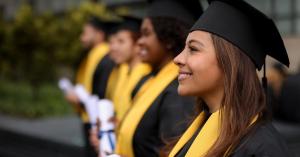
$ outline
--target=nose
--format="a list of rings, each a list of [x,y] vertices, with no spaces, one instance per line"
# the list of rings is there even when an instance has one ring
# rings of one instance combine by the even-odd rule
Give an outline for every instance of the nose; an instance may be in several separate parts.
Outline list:
[[[137,41],[138,46],[143,46],[144,44],[144,37],[142,35]]]
[[[173,61],[177,66],[181,67],[185,65],[185,49],[175,57]]]

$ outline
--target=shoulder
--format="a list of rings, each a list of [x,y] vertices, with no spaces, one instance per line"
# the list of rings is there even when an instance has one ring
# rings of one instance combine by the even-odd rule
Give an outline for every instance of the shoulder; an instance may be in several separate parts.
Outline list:
[[[259,124],[255,128],[255,129],[250,132],[241,142],[237,149],[233,152],[232,156],[235,157],[245,156],[245,157],[249,156],[260,157],[280,157],[284,156],[287,157],[291,156],[286,144],[284,140],[271,123],[267,122],[269,123]]]

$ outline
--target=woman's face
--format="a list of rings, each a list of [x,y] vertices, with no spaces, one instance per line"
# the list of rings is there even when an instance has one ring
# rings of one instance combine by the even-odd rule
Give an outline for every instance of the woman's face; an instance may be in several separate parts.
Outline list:
[[[150,19],[149,18],[145,18],[143,21],[141,28],[141,36],[139,40],[138,39],[138,43],[141,47],[140,56],[143,62],[146,62],[152,65],[159,65],[165,57],[166,54],[165,49],[159,40],[155,32],[152,24]]]
[[[223,74],[220,68],[219,68],[215,50],[213,44],[211,36],[209,33],[202,31],[194,31],[189,34],[187,38],[185,47],[183,51],[173,60],[179,66],[180,70],[178,78],[179,84],[178,91],[180,95],[199,96],[203,96],[216,93],[214,92],[220,92],[220,90],[223,90]]]
[[[115,54],[115,61],[117,64],[126,63],[124,62],[129,62],[134,56],[135,47],[138,45],[134,42],[130,31],[125,30],[121,30],[116,34],[115,38],[116,42],[115,46],[111,47],[111,49]]]

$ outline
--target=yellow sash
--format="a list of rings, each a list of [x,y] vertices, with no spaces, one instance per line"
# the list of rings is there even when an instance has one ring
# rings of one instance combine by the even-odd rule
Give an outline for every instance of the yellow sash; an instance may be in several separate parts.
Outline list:
[[[189,157],[200,157],[204,156],[215,142],[217,139],[219,135],[219,129],[220,120],[219,111],[215,111],[209,118],[205,123],[201,130],[193,142],[186,155],[184,156]],[[198,116],[187,130],[180,139],[172,150],[170,154],[169,153],[169,157],[174,157],[188,141],[191,138],[198,128],[203,122],[205,117],[205,113],[201,112],[199,116]]]
[[[91,93],[92,89],[92,84],[93,76],[97,66],[99,63],[108,52],[109,50],[108,44],[104,43],[96,46],[90,51],[88,55],[83,61],[80,65],[79,70],[76,77],[76,82],[82,84],[85,88],[87,91]]]
[[[219,110],[215,112],[214,112],[205,123],[196,137],[188,151],[185,157],[203,157],[208,152],[219,136],[220,132],[221,122],[220,114],[220,110]],[[201,112],[200,114],[194,121],[189,128],[188,128],[180,139],[172,150],[170,154],[169,153],[169,157],[174,157],[182,148],[194,134],[199,127],[204,121],[205,116],[204,112]],[[249,126],[255,122],[257,120],[258,116],[254,116],[256,117],[254,118]]]
[[[129,67],[127,64],[121,65],[120,70],[120,75],[118,78],[118,83],[117,83],[113,97],[113,101],[115,108],[116,112],[116,116],[118,120],[122,120],[122,118],[125,114],[131,105],[131,94],[136,85],[141,79],[144,76],[150,73],[151,72],[151,68],[150,66],[146,64],[141,63],[134,66],[129,72]]]
[[[133,142],[132,144],[134,134],[137,127],[140,121],[144,114],[154,101],[169,84],[175,79],[178,74],[178,67],[172,62],[170,62],[162,69],[160,71],[153,79],[148,80],[139,91],[136,98],[133,103],[132,107],[124,118],[120,127],[120,131],[119,131],[116,149],[116,153],[128,157],[134,157],[133,148]],[[147,90],[143,90],[144,86],[148,86]],[[150,80],[151,85],[148,84]]]
[[[114,91],[115,90],[118,79],[118,76],[120,72],[120,66],[116,66],[116,68],[115,66],[109,76],[108,81],[107,87],[105,93],[105,98],[108,99],[112,100],[113,99]]]
[[[105,43],[103,43],[96,46],[91,50],[87,56],[81,63],[78,71],[76,77],[76,83],[81,83],[90,94],[92,90],[92,84],[93,76],[97,66],[99,63],[107,53],[108,53],[109,49],[108,45]],[[83,109],[77,109],[79,112],[81,118],[84,122],[88,122],[88,117],[86,113]]]

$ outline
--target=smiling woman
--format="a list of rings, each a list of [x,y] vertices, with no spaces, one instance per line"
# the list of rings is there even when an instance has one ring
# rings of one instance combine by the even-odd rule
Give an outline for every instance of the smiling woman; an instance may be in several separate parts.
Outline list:
[[[257,74],[256,69],[260,70],[264,63],[266,54],[289,66],[289,60],[282,40],[273,22],[263,14],[245,2],[240,0],[211,0],[208,8],[194,25],[191,29],[186,41],[185,49],[176,57],[174,61],[180,67],[178,92],[182,95],[197,97],[200,101],[200,108],[201,112],[180,139],[171,152],[169,156],[184,157],[192,157],[196,156],[209,157],[219,157],[223,156],[238,157],[253,156],[257,157],[266,156],[278,157],[290,155],[285,142],[272,125],[268,119],[267,108],[264,91],[261,85]]]
[[[148,14],[144,19],[141,28],[142,35],[138,42],[141,47],[141,51],[140,55],[143,62],[149,63],[153,70],[148,79],[144,84],[139,84],[140,87],[133,101],[132,106],[121,123],[116,151],[120,155],[128,157],[140,156],[147,157],[158,157],[162,152],[163,156],[169,152],[169,148],[162,149],[165,145],[172,143],[174,139],[186,129],[189,118],[194,113],[194,99],[189,97],[180,97],[177,92],[178,80],[177,82],[178,69],[172,60],[182,49],[184,45],[184,41],[189,27],[200,14],[194,16],[189,10],[182,5],[170,0],[156,1],[150,6]],[[192,4],[200,8],[199,1],[195,0],[184,4]]]

